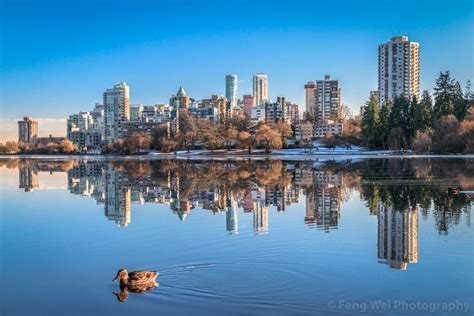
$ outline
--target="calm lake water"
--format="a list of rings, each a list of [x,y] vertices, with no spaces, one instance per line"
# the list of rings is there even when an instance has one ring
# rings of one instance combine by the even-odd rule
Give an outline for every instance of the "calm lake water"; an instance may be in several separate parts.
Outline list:
[[[141,160],[103,161],[0,159],[1,230],[0,315],[133,315],[143,312],[158,315],[312,315],[372,313],[385,314],[449,314],[472,315],[474,311],[474,232],[471,221],[474,181],[474,159],[394,158],[326,161],[244,161],[236,162]],[[159,286],[143,294],[129,293],[121,303],[114,293],[120,292],[118,284],[111,281],[121,266],[131,270],[149,269],[159,271]]]

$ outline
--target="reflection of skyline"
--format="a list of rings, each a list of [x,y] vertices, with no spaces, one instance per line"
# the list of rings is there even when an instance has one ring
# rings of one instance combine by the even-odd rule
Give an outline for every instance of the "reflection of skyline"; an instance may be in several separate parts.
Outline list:
[[[443,168],[435,167],[431,162],[424,164],[416,161],[410,166],[406,160],[385,160],[375,167],[372,159],[368,167],[359,164],[349,165],[330,164],[274,161],[254,162],[201,163],[168,161],[127,163],[98,161],[81,163],[77,162],[39,162],[25,160],[13,167],[18,168],[19,187],[28,192],[39,187],[38,172],[67,172],[67,180],[70,193],[93,198],[98,205],[103,205],[105,218],[124,228],[131,223],[133,204],[153,203],[167,205],[170,211],[182,222],[197,208],[225,215],[225,230],[230,234],[239,234],[239,216],[251,220],[254,233],[258,235],[269,233],[271,212],[288,212],[294,202],[298,208],[303,194],[305,203],[302,217],[306,225],[327,232],[340,227],[341,207],[355,189],[366,203],[371,215],[377,216],[378,261],[393,268],[405,270],[409,263],[418,263],[418,222],[419,212],[424,219],[431,211],[439,234],[445,234],[464,219],[470,224],[470,210],[472,202],[468,195],[449,193],[447,187],[462,186],[467,191],[472,190],[473,185],[462,172],[458,180],[450,168],[449,182],[424,182],[424,178],[437,179],[430,171],[444,172]],[[404,167],[405,175],[414,179],[421,175],[421,185],[399,183],[397,171]]]
[[[139,181],[127,176],[126,171],[121,171],[97,162],[92,162],[77,165],[68,171],[68,188],[71,193],[94,198],[98,204],[104,204],[104,213],[107,218],[121,226],[125,227],[130,223],[132,203],[148,203],[167,204],[172,212],[177,215],[180,221],[184,221],[193,209],[197,207],[214,212],[226,212],[226,229],[229,233],[238,234],[238,211],[240,207],[246,213],[253,213],[253,229],[256,234],[264,234],[268,232],[269,226],[269,214],[270,208],[275,208],[279,212],[285,211],[287,207],[300,201],[300,194],[307,194],[307,209],[314,199],[315,203],[312,208],[316,217],[312,221],[305,218],[305,222],[310,225],[316,224],[320,228],[328,230],[337,227],[339,217],[342,179],[342,175],[326,174],[321,170],[314,170],[305,166],[292,168],[287,172],[290,176],[289,181],[282,183],[270,183],[266,185],[259,185],[252,181],[245,186],[237,190],[227,185],[223,185],[217,182],[206,186],[199,186],[190,191],[189,184],[180,174],[169,171],[159,174],[155,177],[145,177]],[[296,173],[305,174],[304,179],[307,183],[307,187],[304,191]]]

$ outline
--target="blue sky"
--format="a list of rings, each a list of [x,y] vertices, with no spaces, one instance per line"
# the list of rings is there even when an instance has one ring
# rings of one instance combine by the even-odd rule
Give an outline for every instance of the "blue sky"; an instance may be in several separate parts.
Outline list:
[[[369,91],[377,88],[377,46],[395,35],[406,35],[421,44],[421,84],[423,89],[431,89],[439,71],[449,69],[463,86],[473,73],[473,55],[474,3],[468,0],[431,1],[216,1],[11,1],[0,0],[1,78],[1,121],[14,119],[26,115],[41,118],[65,118],[68,114],[92,108],[95,102],[101,101],[103,91],[119,81],[127,81],[131,88],[131,102],[148,104],[163,103],[182,85],[193,98],[203,98],[215,94],[224,94],[226,73],[237,73],[241,81],[239,96],[251,92],[251,75],[262,71],[269,75],[269,94],[272,99],[284,94],[288,99],[304,105],[304,82],[323,78],[326,73],[341,82],[343,102],[356,109],[366,101]]]

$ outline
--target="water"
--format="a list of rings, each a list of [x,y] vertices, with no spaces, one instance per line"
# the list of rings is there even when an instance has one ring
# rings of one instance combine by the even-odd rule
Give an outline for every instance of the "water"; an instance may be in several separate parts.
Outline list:
[[[1,234],[0,315],[131,315],[143,312],[165,315],[312,315],[372,313],[385,314],[448,314],[472,315],[474,311],[473,229],[471,225],[472,195],[474,188],[474,159],[417,158],[413,159],[378,159],[298,162],[294,161],[242,161],[238,162],[135,160],[104,161],[0,159]],[[120,290],[111,280],[121,266],[131,270],[147,269],[159,271],[158,287],[143,294],[130,293],[123,303],[112,293]]]

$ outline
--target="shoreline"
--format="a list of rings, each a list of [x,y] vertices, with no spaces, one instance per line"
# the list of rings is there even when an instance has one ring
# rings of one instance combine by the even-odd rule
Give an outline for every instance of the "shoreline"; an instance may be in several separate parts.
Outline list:
[[[365,152],[341,153],[293,153],[289,154],[281,153],[262,154],[256,153],[251,155],[226,153],[226,154],[196,153],[191,152],[167,153],[151,153],[140,155],[110,155],[64,154],[53,155],[43,154],[1,154],[0,159],[24,159],[47,160],[80,160],[103,161],[132,160],[214,160],[234,161],[249,160],[283,160],[306,161],[333,160],[366,159],[391,159],[395,158],[402,159],[432,158],[469,159],[474,159],[474,154],[400,154],[376,152]]]

